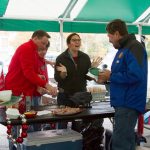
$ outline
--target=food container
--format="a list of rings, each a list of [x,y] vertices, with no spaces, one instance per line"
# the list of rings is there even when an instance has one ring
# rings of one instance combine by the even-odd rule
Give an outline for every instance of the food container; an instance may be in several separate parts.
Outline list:
[[[105,101],[105,99],[106,91],[103,91],[99,93],[92,93],[92,102],[94,102]]]
[[[18,110],[19,109],[13,108],[8,108],[6,112],[7,118],[12,119],[17,119],[20,115],[20,114]]]
[[[88,91],[91,92],[92,96],[92,102],[94,102],[105,101],[105,97],[107,92],[105,88],[103,86],[105,85],[101,86],[93,86],[87,87]]]
[[[35,118],[37,114],[37,112],[35,111],[28,111],[30,112],[25,112],[24,114],[28,120],[30,118]]]

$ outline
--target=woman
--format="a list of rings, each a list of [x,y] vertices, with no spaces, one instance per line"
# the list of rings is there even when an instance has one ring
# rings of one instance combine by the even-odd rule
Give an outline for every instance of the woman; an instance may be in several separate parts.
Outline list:
[[[57,99],[58,105],[74,106],[72,105],[74,105],[70,98],[72,96],[77,92],[83,92],[87,91],[86,87],[87,83],[87,80],[93,80],[93,79],[87,76],[88,70],[91,67],[91,62],[89,56],[85,53],[81,51],[80,50],[81,43],[81,39],[79,35],[77,33],[73,33],[68,36],[66,41],[68,48],[56,58],[56,63],[54,79],[58,82],[58,94]],[[96,67],[98,66],[101,59],[102,58],[97,58],[92,64],[93,64],[92,67]]]

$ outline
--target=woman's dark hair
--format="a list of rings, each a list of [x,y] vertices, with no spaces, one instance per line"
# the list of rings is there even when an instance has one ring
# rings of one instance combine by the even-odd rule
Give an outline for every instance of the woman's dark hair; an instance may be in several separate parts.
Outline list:
[[[80,38],[80,37],[77,33],[73,33],[71,34],[67,37],[66,42],[68,44],[70,44],[70,42],[72,38],[72,37],[76,35]]]
[[[127,27],[124,21],[123,21],[119,19],[116,19],[107,24],[106,29],[107,32],[111,34],[114,34],[117,30],[119,32],[121,36],[127,35],[128,34]]]
[[[32,38],[36,37],[41,38],[45,36],[48,38],[50,38],[50,35],[46,32],[43,30],[39,30],[35,31],[32,35]]]

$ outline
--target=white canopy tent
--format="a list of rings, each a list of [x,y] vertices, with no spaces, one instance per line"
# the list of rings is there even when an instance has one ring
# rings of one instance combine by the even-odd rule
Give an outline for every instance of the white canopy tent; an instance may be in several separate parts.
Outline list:
[[[143,34],[150,34],[150,0],[108,0],[49,0],[0,0],[0,30],[13,31],[33,31],[39,29],[43,29],[47,31],[54,32],[60,32],[61,38],[61,43],[62,41],[63,32],[72,32],[93,33],[106,33],[105,28],[107,23],[112,20],[118,18],[123,19],[128,24],[128,28],[129,32]]]

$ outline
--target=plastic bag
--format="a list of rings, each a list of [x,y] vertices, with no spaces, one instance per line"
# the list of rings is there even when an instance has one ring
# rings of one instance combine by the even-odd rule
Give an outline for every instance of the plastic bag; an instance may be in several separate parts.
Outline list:
[[[92,101],[92,96],[90,92],[78,92],[74,94],[70,99],[75,105],[76,106],[77,106],[81,105],[86,106],[90,105],[91,99]]]
[[[150,116],[150,111],[149,111],[145,113],[144,116],[144,123],[147,124],[148,124],[148,123]]]

